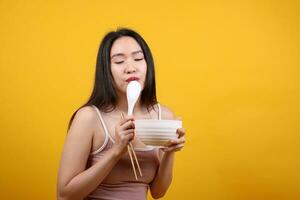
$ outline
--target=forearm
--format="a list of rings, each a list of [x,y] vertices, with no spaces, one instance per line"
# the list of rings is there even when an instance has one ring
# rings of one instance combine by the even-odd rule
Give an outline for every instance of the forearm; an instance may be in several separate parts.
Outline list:
[[[163,196],[165,194],[169,187],[171,183],[173,174],[173,171],[174,155],[175,157],[174,152],[165,152],[162,158],[157,174],[155,178],[150,187],[151,189],[151,193],[154,199],[155,198],[159,198]]]
[[[108,174],[116,163],[117,163],[120,157],[120,155],[112,148],[111,147],[101,159],[102,160],[98,162],[86,170],[76,176],[67,184],[65,186],[62,190],[59,195],[59,199],[64,200],[72,199],[73,200],[82,199],[88,195],[91,192],[99,185]]]

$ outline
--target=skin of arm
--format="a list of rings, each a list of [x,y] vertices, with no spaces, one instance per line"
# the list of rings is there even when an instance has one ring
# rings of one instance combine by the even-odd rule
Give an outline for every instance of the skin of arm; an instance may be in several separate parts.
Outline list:
[[[123,137],[118,141],[123,140],[123,144],[115,145],[105,153],[100,162],[98,162],[86,170],[86,165],[90,151],[92,146],[93,132],[97,118],[94,110],[90,107],[83,107],[76,114],[67,136],[63,151],[58,174],[57,187],[57,199],[62,200],[76,200],[83,199],[99,185],[108,174],[121,157],[124,152],[124,148],[127,144],[125,140],[130,139],[129,135]],[[127,117],[124,121],[129,119]],[[104,135],[103,140],[104,142]]]
[[[165,151],[159,150],[159,152],[161,160],[160,161],[160,165],[156,175],[153,181],[151,182],[150,187],[150,191],[153,198],[157,199],[163,197],[167,191],[172,181],[173,173],[173,166],[175,154],[175,152],[181,150],[185,141],[184,135],[185,133],[186,132],[182,129],[177,129],[177,134],[178,132],[179,137],[177,140],[171,141],[169,146]],[[174,119],[174,114],[171,110],[166,107],[162,107],[163,119]]]

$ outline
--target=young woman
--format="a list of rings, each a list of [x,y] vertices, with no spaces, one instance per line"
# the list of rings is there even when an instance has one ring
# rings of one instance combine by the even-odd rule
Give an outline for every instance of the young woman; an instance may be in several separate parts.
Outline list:
[[[185,141],[184,134],[184,129],[177,129],[178,139],[170,141],[169,146],[163,149],[146,147],[134,134],[135,130],[134,119],[174,119],[174,114],[170,109],[157,103],[156,95],[154,65],[151,52],[147,44],[141,36],[135,31],[123,28],[106,34],[101,43],[98,53],[94,88],[89,100],[75,112],[71,118],[59,167],[57,187],[57,197],[61,200],[93,199],[112,200],[146,200],[148,188],[153,198],[160,198],[165,194],[172,180],[172,172],[175,152],[182,149]],[[135,106],[133,115],[122,118],[120,113],[127,113],[127,106],[126,89],[129,82],[134,80],[138,81],[142,87],[142,92]],[[136,180],[127,150],[128,143],[131,142],[138,159],[143,175]]]

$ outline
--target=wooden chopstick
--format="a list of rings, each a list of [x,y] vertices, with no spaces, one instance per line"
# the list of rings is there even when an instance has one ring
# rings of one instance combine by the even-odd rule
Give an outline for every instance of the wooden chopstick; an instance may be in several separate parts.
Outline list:
[[[133,154],[135,161],[139,171],[141,178],[142,176],[142,174],[138,160],[133,147],[131,142],[129,142],[129,145],[127,147],[128,151],[131,161],[131,162],[133,169],[136,180],[138,180],[137,177],[137,176],[134,163],[132,155]],[[124,115],[121,111],[121,117],[124,118]],[[132,150],[132,154],[131,152]]]
[[[136,180],[138,180],[136,172],[135,167],[133,160],[133,158],[131,152],[129,144],[127,147],[130,158],[134,173]]]
[[[142,173],[140,168],[138,160],[133,147],[131,141],[129,144],[133,153],[134,157],[136,161],[136,164],[138,168],[140,175],[142,178]]]

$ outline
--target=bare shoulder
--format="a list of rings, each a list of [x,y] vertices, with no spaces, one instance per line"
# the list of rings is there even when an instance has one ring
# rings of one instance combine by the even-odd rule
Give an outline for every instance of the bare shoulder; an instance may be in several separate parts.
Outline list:
[[[79,128],[79,127],[84,129],[88,131],[85,132],[92,132],[94,128],[95,123],[97,119],[97,114],[95,110],[92,106],[84,106],[77,111],[74,117],[70,130],[75,128]]]
[[[89,120],[87,121],[94,120],[96,118],[96,114],[95,109],[91,106],[85,106],[81,108],[77,111],[77,112],[75,116],[76,119],[76,117],[82,120],[86,120],[84,121]]]
[[[161,104],[160,104],[162,115],[162,119],[174,119],[175,117],[175,115],[172,109],[165,105]]]

